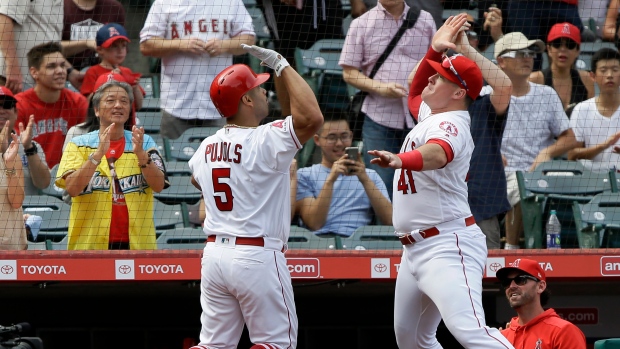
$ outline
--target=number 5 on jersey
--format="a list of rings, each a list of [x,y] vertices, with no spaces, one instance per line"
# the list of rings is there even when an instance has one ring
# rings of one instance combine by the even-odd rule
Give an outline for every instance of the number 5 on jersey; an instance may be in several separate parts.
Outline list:
[[[219,182],[222,179],[230,178],[230,168],[216,168],[212,170],[212,181],[214,193],[223,193],[224,199],[220,196],[214,196],[216,207],[221,211],[232,211],[233,207],[233,199],[232,190],[230,186],[226,183]]]

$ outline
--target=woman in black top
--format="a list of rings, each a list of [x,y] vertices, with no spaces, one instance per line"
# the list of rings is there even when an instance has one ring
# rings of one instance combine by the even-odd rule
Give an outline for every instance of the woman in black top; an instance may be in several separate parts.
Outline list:
[[[587,71],[578,70],[574,68],[575,62],[579,55],[579,47],[581,40],[580,32],[577,27],[569,23],[558,23],[553,26],[548,34],[547,43],[547,52],[550,63],[549,68],[531,73],[530,80],[535,83],[547,85],[553,87],[558,94],[569,117],[574,106],[578,103],[593,97],[595,92],[594,83]]]

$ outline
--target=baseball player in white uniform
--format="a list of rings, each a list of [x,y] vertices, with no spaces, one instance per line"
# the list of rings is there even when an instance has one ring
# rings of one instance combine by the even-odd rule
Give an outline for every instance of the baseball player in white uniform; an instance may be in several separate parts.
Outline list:
[[[435,73],[428,80],[428,84],[421,93],[422,101],[418,118],[419,122],[408,135],[399,154],[374,150],[368,152],[376,157],[372,162],[397,169],[394,177],[393,222],[396,232],[404,246],[404,250],[396,283],[395,300],[395,332],[399,348],[442,348],[436,337],[437,327],[442,319],[454,337],[466,348],[487,349],[514,348],[497,329],[486,327],[482,301],[482,276],[487,255],[486,238],[473,219],[468,204],[466,178],[474,145],[470,132],[470,117],[466,107],[477,98],[483,84],[481,72],[476,63],[461,55],[442,59],[442,52],[455,46],[451,40],[466,23],[466,16],[462,14],[448,19],[435,35],[430,49],[420,64],[412,85],[431,68]]]
[[[291,201],[289,169],[296,153],[317,131],[323,123],[323,117],[313,92],[300,75],[275,51],[253,46],[242,45],[246,51],[262,60],[263,64],[273,68],[290,92],[292,115],[281,120],[258,126],[268,114],[266,91],[259,86],[269,78],[269,74],[255,74],[248,66],[240,64],[230,66],[217,75],[211,86],[210,95],[220,114],[226,118],[226,125],[214,135],[206,138],[189,162],[193,174],[192,183],[202,191],[207,215],[204,224],[204,230],[208,237],[202,260],[201,279],[201,304],[202,308],[200,342],[194,349],[236,348],[245,322],[254,347],[269,349],[296,349],[298,325],[290,276],[284,255],[289,234]]]

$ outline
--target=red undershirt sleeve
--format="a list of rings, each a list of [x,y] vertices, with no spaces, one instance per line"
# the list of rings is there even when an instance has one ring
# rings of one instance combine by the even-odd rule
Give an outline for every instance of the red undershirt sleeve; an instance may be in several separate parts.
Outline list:
[[[452,148],[450,144],[444,140],[440,139],[431,139],[426,143],[429,144],[429,143],[436,144],[440,146],[441,146],[445,153],[447,158],[447,162],[446,165],[451,162],[454,158],[454,153]]]
[[[434,75],[436,72],[426,60],[436,61],[440,61],[443,53],[435,51],[431,46],[419,65],[410,87],[408,99],[408,104],[409,110],[417,122],[419,109],[422,100],[420,95],[428,83],[428,78]]]

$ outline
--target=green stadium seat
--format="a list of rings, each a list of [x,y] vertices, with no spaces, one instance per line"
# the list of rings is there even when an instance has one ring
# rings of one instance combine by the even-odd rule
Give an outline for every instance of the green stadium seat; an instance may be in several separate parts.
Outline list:
[[[174,140],[170,139],[167,140],[167,148],[168,146],[167,157],[167,161],[189,161],[204,139],[216,133],[222,127],[195,127],[187,130],[177,139]]]
[[[396,235],[394,233],[394,227],[390,225],[368,225],[357,228],[351,237],[342,239],[343,248],[349,250],[400,250],[403,246]]]
[[[345,39],[322,39],[315,42],[307,51],[296,47],[295,54],[295,63],[299,73],[309,85],[317,97],[320,106],[324,109],[338,109],[345,110],[348,106],[351,96],[355,93],[355,89],[347,85],[342,76],[342,68],[338,64]]]
[[[527,172],[517,171],[516,175],[518,182],[524,229],[525,248],[544,248],[544,227],[549,211],[555,209],[562,224],[562,232],[561,236],[563,248],[578,247],[578,241],[574,221],[573,202],[588,203],[594,195],[607,191],[612,191],[608,173],[601,173],[593,172],[585,168],[580,162],[563,160],[553,160],[539,165],[534,172]]]
[[[50,173],[51,177],[50,184],[45,188],[40,190],[41,194],[44,195],[55,197],[61,199],[63,195],[64,191],[65,190],[61,188],[57,186],[56,187],[55,181],[57,176],[57,172],[59,167],[59,163],[50,169]]]
[[[573,205],[573,212],[576,225],[580,248],[597,248],[601,247],[608,248],[620,248],[620,193],[613,193],[607,192],[601,194],[595,195],[590,202],[583,204],[576,202]]]
[[[162,112],[160,111],[141,111],[136,112],[137,125],[144,128],[145,132],[150,135],[159,133],[161,128]]]
[[[207,237],[202,229],[184,227],[163,231],[157,239],[157,247],[159,250],[168,249],[204,249]]]
[[[154,205],[154,222],[156,231],[163,230],[174,229],[178,227],[182,227],[184,223],[183,216],[182,207],[180,204],[172,205],[168,205],[158,200],[155,200]]]
[[[336,249],[337,245],[336,240],[332,237],[320,237],[316,235],[311,231],[307,229],[298,226],[292,225],[290,231],[290,233],[287,244],[289,249],[306,249],[331,250]]]
[[[612,338],[608,339],[598,340],[594,343],[594,349],[620,349],[620,338]]]

